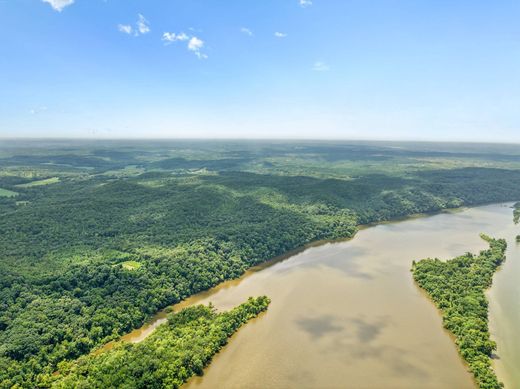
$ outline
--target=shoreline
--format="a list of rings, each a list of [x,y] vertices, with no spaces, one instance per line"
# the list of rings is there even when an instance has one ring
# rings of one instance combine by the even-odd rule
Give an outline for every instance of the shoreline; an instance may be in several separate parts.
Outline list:
[[[242,275],[234,279],[225,280],[210,288],[196,293],[176,303],[168,305],[155,313],[140,326],[116,339],[102,345],[90,352],[95,355],[111,349],[116,345],[123,342],[139,343],[151,334],[159,324],[166,322],[168,314],[194,304],[198,300],[202,299],[221,289],[225,289],[230,286],[239,284],[242,280],[255,273],[270,267],[304,251],[310,248],[330,244],[342,243],[354,239],[359,231],[380,225],[397,223],[415,219],[439,215],[445,213],[455,213],[462,212],[466,209],[494,204],[506,206],[514,200],[503,202],[491,202],[475,205],[464,205],[460,207],[452,208],[446,208],[436,211],[412,214],[404,216],[400,216],[386,220],[357,225],[355,233],[349,237],[334,239],[325,239],[312,241],[308,243],[279,255],[246,269]]]

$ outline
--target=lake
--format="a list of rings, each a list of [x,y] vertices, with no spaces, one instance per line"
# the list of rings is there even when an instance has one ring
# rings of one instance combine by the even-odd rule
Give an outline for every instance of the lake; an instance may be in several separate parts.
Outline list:
[[[490,321],[493,338],[498,344],[497,358],[494,363],[500,379],[510,388],[520,388],[520,283],[520,250],[514,239],[520,232],[520,227],[513,224],[511,204],[496,204],[377,225],[362,229],[352,240],[311,247],[286,259],[249,271],[241,279],[227,282],[178,304],[176,309],[192,304],[212,302],[218,309],[227,310],[246,300],[248,296],[268,295],[272,301],[268,311],[239,330],[205,370],[204,377],[195,377],[186,384],[185,388],[326,388],[345,387],[368,388],[471,388],[475,385],[467,368],[458,355],[450,335],[443,329],[440,315],[428,298],[414,283],[410,271],[412,261],[428,257],[447,259],[469,251],[476,252],[488,246],[478,237],[481,232],[497,238],[506,238],[509,245],[506,262],[495,276],[494,285],[488,293],[490,301]],[[153,325],[124,337],[130,341],[139,341],[152,329]],[[159,314],[154,326],[164,320],[164,314]]]

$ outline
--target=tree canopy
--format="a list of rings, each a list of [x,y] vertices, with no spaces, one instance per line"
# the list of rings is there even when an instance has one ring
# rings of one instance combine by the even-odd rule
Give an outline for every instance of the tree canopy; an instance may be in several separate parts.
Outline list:
[[[484,291],[491,286],[493,274],[505,259],[506,243],[504,239],[494,239],[481,235],[489,244],[489,249],[481,251],[479,255],[468,253],[459,257],[443,262],[438,259],[425,259],[414,263],[412,268],[413,276],[418,285],[426,291],[442,313],[444,327],[454,334],[456,344],[461,355],[468,364],[480,388],[487,389],[496,389],[502,387],[492,368],[490,358],[496,347],[495,342],[490,339],[488,324],[488,304]]]

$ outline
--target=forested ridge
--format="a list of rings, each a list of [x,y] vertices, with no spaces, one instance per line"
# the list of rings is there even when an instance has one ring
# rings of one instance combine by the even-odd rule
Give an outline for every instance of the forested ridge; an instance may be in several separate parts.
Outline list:
[[[433,212],[452,207],[520,199],[520,171],[516,167],[517,156],[482,153],[437,152],[354,145],[292,145],[252,146],[240,144],[212,143],[138,147],[134,145],[100,149],[94,144],[52,147],[26,150],[17,146],[6,150],[0,161],[0,186],[9,196],[0,196],[0,378],[1,387],[30,387],[55,370],[60,362],[75,359],[139,326],[154,312],[225,280],[240,276],[247,268],[315,240],[351,237],[359,225],[424,212]]]
[[[495,342],[490,339],[488,323],[488,303],[484,291],[492,285],[493,274],[505,259],[506,241],[502,239],[494,239],[481,235],[489,244],[489,249],[480,252],[478,256],[470,253],[444,262],[437,259],[426,259],[414,263],[412,268],[413,276],[418,285],[424,289],[442,312],[444,327],[454,334],[456,344],[461,355],[468,364],[480,388],[489,389],[496,389],[504,387],[498,380],[491,366],[491,356],[496,347]]]

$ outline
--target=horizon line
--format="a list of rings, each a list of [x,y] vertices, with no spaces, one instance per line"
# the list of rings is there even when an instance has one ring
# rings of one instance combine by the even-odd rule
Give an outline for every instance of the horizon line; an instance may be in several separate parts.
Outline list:
[[[509,142],[502,140],[466,140],[462,139],[456,140],[432,139],[415,139],[411,138],[393,139],[387,139],[383,138],[379,139],[353,138],[279,138],[257,137],[156,137],[61,137],[57,136],[45,137],[20,136],[16,137],[6,137],[0,136],[0,141],[101,141],[195,141],[254,141],[303,142],[380,142],[395,143],[399,142],[410,143],[437,143],[466,144],[484,144],[507,145],[516,145],[520,146],[520,141],[513,141]]]

